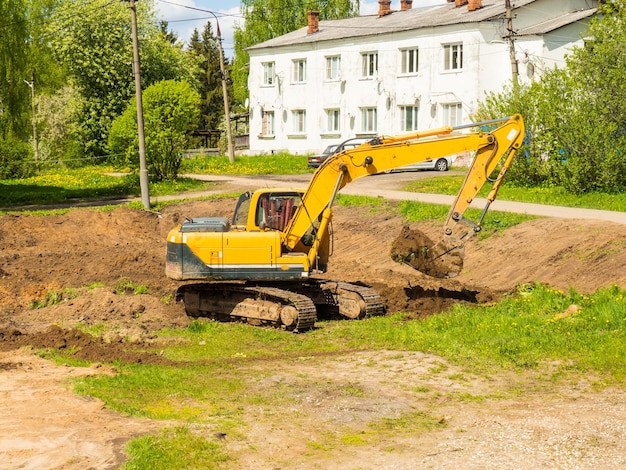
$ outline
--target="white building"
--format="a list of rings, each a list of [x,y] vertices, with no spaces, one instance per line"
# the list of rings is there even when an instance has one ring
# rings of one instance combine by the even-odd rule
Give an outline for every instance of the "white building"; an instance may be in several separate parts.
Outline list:
[[[390,0],[379,0],[379,14],[332,21],[319,21],[318,13],[310,12],[308,26],[249,48],[250,60],[249,86],[250,136],[250,153],[267,153],[282,150],[300,154],[318,152],[327,145],[353,137],[385,134],[390,135],[448,125],[467,124],[487,92],[499,91],[510,82],[515,70],[520,82],[537,79],[543,70],[564,65],[564,56],[576,45],[582,45],[581,36],[597,6],[597,0],[450,0],[447,4],[420,8],[418,0],[401,0],[398,11],[392,10]]]

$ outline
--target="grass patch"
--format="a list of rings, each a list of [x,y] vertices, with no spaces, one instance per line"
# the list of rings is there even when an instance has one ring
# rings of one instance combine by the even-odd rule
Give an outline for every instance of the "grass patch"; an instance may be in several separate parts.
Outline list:
[[[0,206],[41,205],[63,203],[78,199],[100,199],[110,197],[138,197],[141,193],[138,175],[132,173],[115,176],[115,168],[108,166],[87,166],[77,169],[57,169],[44,172],[30,178],[4,180],[0,182]],[[174,181],[150,182],[150,196],[158,196],[211,189],[216,184],[187,178],[180,178]]]
[[[521,223],[538,218],[538,217],[522,214],[494,211],[489,211],[483,221],[479,234],[479,238],[483,239]],[[412,201],[401,201],[399,204],[399,212],[410,222],[433,220],[444,221],[449,211],[449,207],[444,205],[428,204]],[[477,223],[481,215],[482,211],[478,209],[469,208],[465,213],[465,217]]]
[[[507,182],[498,191],[498,199],[502,200],[581,208],[585,208],[626,212],[626,193],[612,194],[593,192],[578,195],[566,192],[562,187],[535,187],[531,188],[515,186]],[[457,194],[465,177],[464,175],[448,175],[413,181],[402,187],[406,191],[452,195]],[[478,194],[478,197],[487,197],[491,185],[485,185]]]
[[[76,298],[79,294],[78,289],[69,288],[61,290],[51,290],[47,292],[43,299],[36,300],[32,301],[29,305],[31,309],[39,309],[48,307],[66,301]]]
[[[235,156],[235,163],[231,163],[227,157],[223,156],[201,156],[183,160],[180,171],[181,174],[187,173],[229,175],[263,175],[286,174],[302,174],[313,173],[313,169],[307,167],[308,161],[307,156],[290,154],[283,152],[269,155],[253,156]]]
[[[123,277],[118,280],[118,281],[114,289],[114,292],[119,295],[125,295],[130,294],[139,295],[148,293],[148,289],[146,286],[137,284],[132,281],[129,278]]]
[[[123,465],[122,470],[141,470],[145,469],[160,470],[203,468],[217,469],[226,468],[230,458],[223,450],[219,444],[210,441],[198,433],[195,433],[187,427],[181,426],[172,429],[168,429],[155,436],[146,436],[131,440],[125,449],[131,458]]]
[[[111,408],[131,415],[205,425],[230,435],[244,434],[246,406],[262,407],[270,416],[275,405],[301,400],[304,393],[357,398],[364,393],[359,384],[340,383],[331,379],[318,381],[298,376],[287,382],[273,382],[274,369],[262,367],[264,361],[275,367],[283,362],[296,364],[335,354],[348,355],[360,350],[421,351],[442,356],[441,366],[429,373],[444,374],[451,363],[478,374],[533,371],[533,390],[552,389],[554,382],[587,378],[596,387],[623,386],[626,373],[626,291],[615,287],[599,290],[591,295],[560,291],[541,285],[522,285],[516,292],[495,305],[472,306],[457,304],[449,311],[426,318],[409,320],[404,314],[372,318],[367,320],[321,322],[319,328],[300,335],[239,324],[195,320],[187,328],[163,331],[165,357],[181,362],[176,366],[117,364],[119,375],[82,377],[75,380],[75,391],[101,398]],[[321,436],[306,443],[311,450],[333,449],[337,444],[360,446],[391,433],[436,430],[446,422],[420,411],[377,419],[364,432],[344,428],[332,442]],[[133,468],[161,468],[139,463],[146,459],[168,459],[159,453],[202,455],[207,443],[184,430],[143,438],[139,446],[146,455],[132,457]],[[462,402],[479,402],[505,396],[507,389],[487,396],[465,393],[451,397]],[[225,456],[210,445],[209,454],[215,450],[217,462]],[[517,393],[519,385],[511,382],[510,393]],[[414,390],[419,395],[430,392],[427,387]]]

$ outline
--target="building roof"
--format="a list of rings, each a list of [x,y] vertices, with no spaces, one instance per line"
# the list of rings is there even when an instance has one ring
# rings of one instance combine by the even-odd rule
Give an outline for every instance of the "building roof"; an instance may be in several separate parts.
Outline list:
[[[467,5],[456,7],[454,3],[424,7],[414,7],[408,10],[400,11],[394,11],[390,14],[380,17],[376,15],[368,15],[336,20],[324,20],[319,22],[319,31],[312,34],[307,34],[307,26],[286,34],[252,46],[247,50],[254,50],[286,46],[310,44],[338,39],[344,39],[378,35],[443,26],[484,22],[503,18],[505,14],[505,0],[482,0],[482,8],[472,11],[468,10]],[[545,30],[549,31],[594,14],[597,9],[593,8],[579,12],[571,13],[543,23]],[[538,0],[516,0],[512,10],[523,7]],[[531,33],[526,31],[535,30],[537,26],[530,28],[526,28],[524,34],[541,34],[541,29]]]
[[[545,34],[570,24],[592,16],[596,13],[597,8],[592,8],[590,9],[582,10],[563,15],[535,25],[518,31],[516,32],[516,36],[540,35]]]

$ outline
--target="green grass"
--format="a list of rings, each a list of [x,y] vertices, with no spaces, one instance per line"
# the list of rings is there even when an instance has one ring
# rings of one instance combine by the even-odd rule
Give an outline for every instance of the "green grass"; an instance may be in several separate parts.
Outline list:
[[[284,174],[301,174],[312,173],[314,170],[307,167],[308,162],[307,156],[299,155],[293,155],[282,152],[269,155],[253,156],[235,156],[235,163],[231,163],[227,157],[215,157],[211,156],[199,157],[184,160],[180,170],[181,174],[189,173],[206,174],[233,175],[261,175]]]
[[[595,192],[579,195],[568,193],[561,187],[541,187],[533,188],[517,187],[506,181],[498,192],[498,199],[511,201],[581,208],[585,208],[626,212],[626,193],[616,194],[608,194]],[[407,191],[439,194],[456,195],[464,179],[464,175],[449,175],[413,181],[404,186],[403,190]],[[479,197],[486,197],[490,188],[488,183],[479,193]]]
[[[168,429],[155,436],[145,436],[132,440],[127,447],[127,451],[130,457],[129,461],[124,464],[122,470],[141,470],[148,469],[153,470],[196,469],[205,468],[215,469],[228,468],[227,463],[230,459],[221,449],[219,444],[210,441],[199,433],[195,432],[184,426],[179,426],[172,429]]]
[[[479,233],[479,238],[484,239],[496,233],[501,232],[511,227],[529,220],[535,219],[538,217],[522,214],[494,211],[488,211],[481,225],[481,230]],[[427,204],[411,201],[402,201],[399,205],[399,212],[410,222],[433,220],[444,221],[449,211],[449,207],[444,205]],[[464,214],[465,218],[477,223],[481,215],[482,210],[469,208]]]
[[[90,166],[77,169],[58,169],[44,172],[30,178],[5,180],[0,181],[0,207],[7,207],[25,205],[38,205],[63,203],[78,199],[98,199],[112,197],[137,197],[141,194],[138,176],[133,174],[122,176],[111,176],[115,169],[107,166]],[[190,191],[197,191],[210,189],[215,184],[186,178],[180,178],[176,181],[154,182],[150,184],[150,196],[159,196]]]
[[[554,383],[576,381],[585,376],[595,387],[623,387],[626,374],[626,291],[615,287],[602,289],[591,295],[560,291],[541,285],[521,285],[517,291],[494,305],[472,306],[457,304],[450,310],[424,319],[410,319],[402,313],[362,321],[339,321],[319,323],[322,327],[300,335],[239,324],[194,320],[188,328],[163,331],[160,335],[166,341],[160,345],[166,357],[179,362],[177,366],[130,364],[116,364],[120,374],[113,376],[92,376],[75,379],[75,391],[101,398],[110,408],[132,415],[207,427],[233,435],[245,433],[245,411],[248,406],[265,407],[302,400],[302,395],[325,393],[356,398],[363,392],[358,384],[340,384],[327,379],[319,381],[303,376],[300,382],[259,385],[282,362],[296,364],[331,355],[349,355],[357,351],[419,351],[437,355],[471,374],[491,375],[532,371],[533,389],[551,391]],[[185,427],[156,436],[149,436],[132,441],[128,448],[132,458],[127,468],[156,468],[149,463],[176,457],[178,468],[194,468],[196,455],[201,455],[217,467],[229,457],[218,443],[193,434]],[[363,434],[351,428],[341,429],[339,437],[343,445],[365,445],[385,433],[417,428],[426,432],[442,425],[436,417],[418,412],[372,422]],[[519,384],[511,382],[509,390],[496,390],[488,396],[450,393],[449,399],[476,402],[499,399],[519,392]],[[332,448],[337,442],[326,442],[322,437],[310,445]],[[431,369],[431,374],[445,373],[448,366],[442,361],[441,367]],[[456,373],[453,380],[464,381],[465,373]],[[414,391],[428,399],[431,394],[422,389]],[[272,366],[267,370],[262,366],[265,361]]]

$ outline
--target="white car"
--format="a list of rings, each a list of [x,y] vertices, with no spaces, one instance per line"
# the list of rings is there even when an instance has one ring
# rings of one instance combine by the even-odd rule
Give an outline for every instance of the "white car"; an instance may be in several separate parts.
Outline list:
[[[396,171],[405,171],[424,170],[447,171],[450,167],[454,161],[454,157],[447,156],[449,157],[442,157],[435,159],[430,159],[419,163],[411,164],[397,168],[393,170],[386,171],[386,173],[390,173]]]

